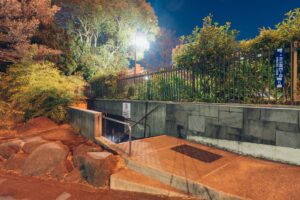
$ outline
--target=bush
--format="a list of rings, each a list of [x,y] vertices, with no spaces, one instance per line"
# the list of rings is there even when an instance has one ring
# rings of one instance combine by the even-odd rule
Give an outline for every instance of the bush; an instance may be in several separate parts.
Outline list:
[[[19,111],[14,110],[10,104],[4,101],[0,100],[0,133],[4,130],[10,130],[15,127],[16,124],[22,120],[23,114],[22,112],[17,112]]]
[[[119,81],[120,77],[121,75],[122,77],[122,72],[118,71],[102,70],[103,71],[98,71],[96,75],[89,81],[91,88],[93,92],[92,96],[94,97],[103,98],[126,98],[126,86]]]
[[[25,64],[18,64],[10,67],[7,74],[3,75],[1,83],[2,93],[2,97],[7,99],[13,106],[17,110],[24,112],[25,121],[26,120],[36,117],[43,116],[47,117],[59,123],[64,121],[66,119],[67,107],[78,100],[82,95],[81,91],[83,84],[82,78],[71,76],[67,77],[61,74],[59,70],[51,63],[27,63]]]

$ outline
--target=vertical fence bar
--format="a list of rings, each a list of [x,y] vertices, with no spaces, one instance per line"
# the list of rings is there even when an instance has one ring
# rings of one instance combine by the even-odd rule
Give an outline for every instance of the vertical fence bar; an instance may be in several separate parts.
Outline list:
[[[271,80],[270,76],[271,62],[271,53],[269,48],[268,50],[268,94],[269,92],[268,99],[268,104],[270,104],[271,100],[271,83],[270,78]]]
[[[298,51],[297,46],[298,46],[297,42],[293,42],[292,45],[293,45],[292,49],[294,50],[291,53],[293,56],[292,64],[293,62],[292,69],[292,103],[294,103],[297,99],[297,91],[298,85],[297,87],[298,79]]]

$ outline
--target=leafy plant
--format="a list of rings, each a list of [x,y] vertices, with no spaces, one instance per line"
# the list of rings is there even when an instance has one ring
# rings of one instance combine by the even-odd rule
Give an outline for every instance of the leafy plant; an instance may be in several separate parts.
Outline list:
[[[82,97],[82,90],[83,82],[80,77],[71,76],[67,77],[61,74],[59,70],[55,68],[54,64],[50,63],[24,63],[22,64],[17,64],[10,67],[7,74],[3,75],[3,81],[1,81],[2,94],[12,105],[15,109],[24,112],[25,120],[36,117],[43,116],[48,117],[58,122],[62,122],[66,119],[67,107],[78,100]]]

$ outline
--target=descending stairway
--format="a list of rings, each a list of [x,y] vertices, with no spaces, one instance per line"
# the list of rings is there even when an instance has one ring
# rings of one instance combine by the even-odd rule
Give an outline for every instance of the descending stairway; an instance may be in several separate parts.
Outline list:
[[[125,160],[127,164],[128,169],[115,174],[111,176],[111,189],[131,191],[154,194],[159,195],[165,195],[175,197],[186,197],[190,196],[197,197],[201,199],[216,200],[239,200],[243,198],[222,192],[203,184],[199,182],[194,181],[189,178],[171,173],[166,170],[156,168],[140,162],[136,162],[132,157],[128,157],[125,150],[121,148],[123,144],[116,144],[111,142],[107,139],[103,137],[95,139],[101,144],[106,147],[122,156]],[[175,139],[167,138],[173,140]],[[162,139],[164,139],[162,135]]]

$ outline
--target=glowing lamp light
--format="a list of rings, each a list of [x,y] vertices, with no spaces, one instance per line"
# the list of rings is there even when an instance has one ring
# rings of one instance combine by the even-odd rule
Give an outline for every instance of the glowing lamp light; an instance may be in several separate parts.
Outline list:
[[[139,35],[137,36],[136,36],[133,42],[133,43],[137,49],[140,49],[144,51],[149,49],[150,48],[150,44],[146,37],[144,36]]]

